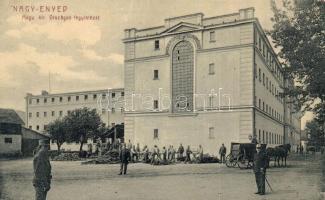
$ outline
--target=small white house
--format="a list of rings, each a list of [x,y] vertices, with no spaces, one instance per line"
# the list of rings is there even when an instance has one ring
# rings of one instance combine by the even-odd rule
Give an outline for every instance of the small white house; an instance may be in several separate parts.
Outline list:
[[[21,154],[22,138],[22,126],[25,124],[22,120],[14,110],[10,109],[0,109],[0,155],[17,155]]]

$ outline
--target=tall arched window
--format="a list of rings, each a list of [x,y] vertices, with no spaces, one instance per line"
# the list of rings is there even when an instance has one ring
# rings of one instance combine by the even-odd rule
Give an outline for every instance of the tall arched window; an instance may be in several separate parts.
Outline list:
[[[194,51],[193,47],[191,43],[187,41],[182,41],[177,43],[174,48],[172,52],[172,104],[173,102],[172,108],[173,112],[189,112],[193,111],[193,95],[194,61]]]

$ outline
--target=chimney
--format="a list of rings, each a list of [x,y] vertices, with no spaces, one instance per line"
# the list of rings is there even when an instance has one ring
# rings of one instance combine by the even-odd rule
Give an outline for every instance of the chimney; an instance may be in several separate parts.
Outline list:
[[[255,11],[254,7],[249,7],[251,8],[240,9],[239,12],[240,18],[239,16],[240,20],[255,18],[254,17],[254,11]]]

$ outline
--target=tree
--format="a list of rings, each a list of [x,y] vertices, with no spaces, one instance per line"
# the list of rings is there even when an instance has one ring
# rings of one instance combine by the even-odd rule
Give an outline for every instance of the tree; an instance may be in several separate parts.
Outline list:
[[[295,80],[297,84],[295,88],[286,90],[285,95],[296,97],[302,110],[304,111],[308,110],[313,111],[318,119],[324,122],[325,118],[324,114],[325,102],[325,63],[324,54],[325,50],[324,45],[325,33],[324,29],[325,25],[325,19],[324,15],[325,11],[325,2],[320,0],[282,0],[283,8],[280,8],[276,5],[275,0],[271,0],[271,3],[274,16],[271,20],[274,22],[273,29],[267,32],[271,37],[276,48],[279,48],[280,52],[278,54],[281,60],[287,75]]]
[[[323,130],[323,125],[319,123],[320,122],[316,119],[311,120],[313,121],[307,122],[305,130],[309,136],[308,137],[308,142],[311,146],[315,146],[318,150],[319,147],[324,145],[325,140]]]
[[[51,139],[54,140],[57,145],[58,149],[59,154],[60,153],[60,149],[62,144],[67,141],[67,130],[66,125],[64,121],[60,119],[58,119],[53,122],[50,123],[47,128],[47,132],[51,135]]]
[[[78,109],[74,110],[70,113],[64,118],[66,125],[67,123],[68,139],[69,141],[80,142],[80,152],[82,152],[82,148],[84,143],[86,142],[89,137],[93,137],[98,133],[97,131],[100,126],[101,122],[102,123],[100,118],[95,109],[81,108],[83,109]]]

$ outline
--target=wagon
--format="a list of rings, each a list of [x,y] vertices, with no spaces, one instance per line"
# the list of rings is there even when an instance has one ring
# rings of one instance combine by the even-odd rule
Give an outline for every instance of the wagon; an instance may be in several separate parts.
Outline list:
[[[226,158],[226,166],[229,167],[235,167],[237,166],[242,169],[247,169],[252,167],[253,159],[256,148],[256,144],[250,143],[231,143],[231,146],[230,153]]]

